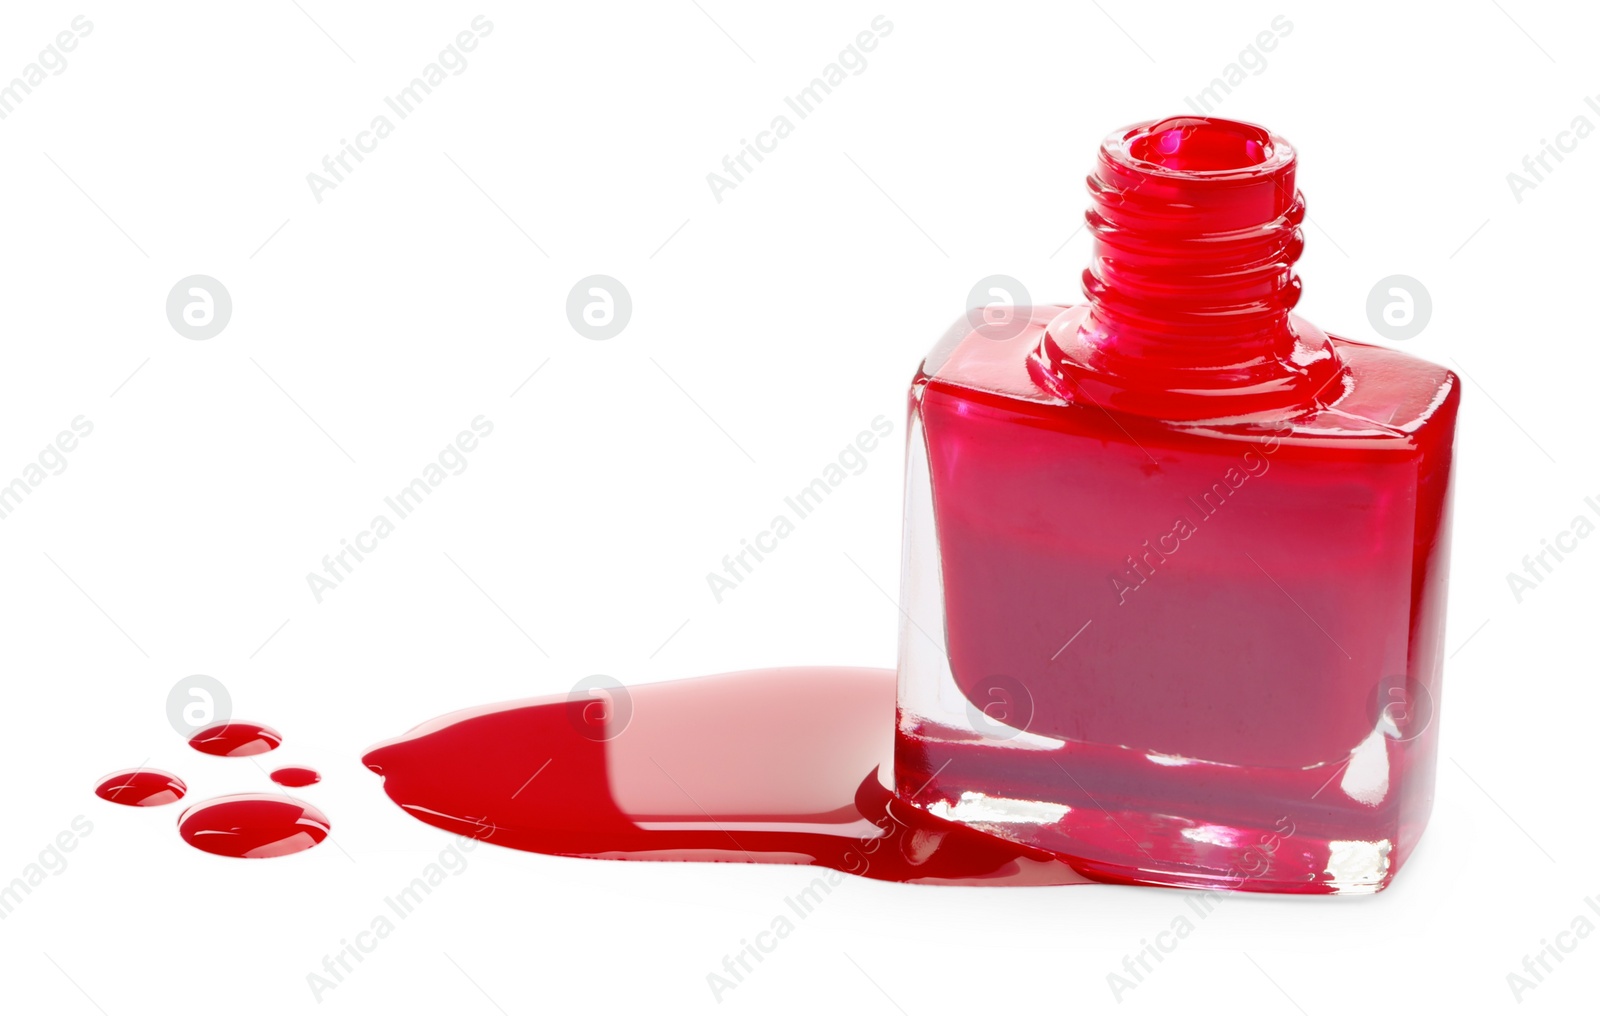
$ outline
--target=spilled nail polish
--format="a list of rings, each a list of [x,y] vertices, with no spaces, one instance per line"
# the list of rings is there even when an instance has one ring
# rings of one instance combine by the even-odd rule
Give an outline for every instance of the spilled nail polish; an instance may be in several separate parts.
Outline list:
[[[187,790],[185,783],[176,775],[157,769],[139,768],[120,771],[104,777],[96,787],[95,794],[105,800],[126,806],[149,807],[170,804],[183,798]]]
[[[260,858],[284,856],[308,850],[324,840],[330,832],[330,822],[321,811],[305,802],[277,794],[237,794],[210,799],[191,806],[179,817],[178,830],[185,842],[208,853],[237,858]]]
[[[271,772],[270,777],[273,782],[283,786],[295,788],[303,787],[319,783],[321,779],[320,773],[311,768],[289,766],[276,769]]]
[[[572,703],[562,698],[524,700],[449,714],[370,750],[362,760],[383,778],[385,793],[420,821],[503,846],[547,854],[620,860],[709,861],[815,865],[887,881],[1001,885],[1050,885],[1088,882],[1062,859],[942,819],[898,800],[881,784],[875,770],[891,751],[896,677],[892,671],[862,668],[795,667],[712,676],[626,688],[627,721],[596,737],[593,708],[583,709],[585,723],[574,723]]]
[[[282,736],[274,729],[262,724],[243,721],[233,721],[208,727],[194,734],[189,741],[190,746],[206,754],[229,757],[242,757],[262,754],[276,749],[282,742]]]

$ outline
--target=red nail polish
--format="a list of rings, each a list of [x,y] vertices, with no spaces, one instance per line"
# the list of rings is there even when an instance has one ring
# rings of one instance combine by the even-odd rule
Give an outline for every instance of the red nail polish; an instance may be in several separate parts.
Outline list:
[[[1282,139],[1250,124],[1187,116],[1130,127],[1105,140],[1089,183],[1093,260],[1082,278],[1087,304],[969,313],[929,354],[911,388],[895,792],[932,813],[1065,858],[1100,881],[1298,893],[1373,892],[1387,885],[1418,841],[1432,805],[1447,570],[1451,463],[1460,381],[1448,370],[1406,355],[1328,335],[1294,315],[1304,202],[1295,188],[1295,151]]]

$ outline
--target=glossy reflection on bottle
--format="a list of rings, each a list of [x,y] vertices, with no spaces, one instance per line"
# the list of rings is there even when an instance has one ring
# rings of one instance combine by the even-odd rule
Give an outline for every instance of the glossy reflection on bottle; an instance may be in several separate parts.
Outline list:
[[[196,804],[183,812],[178,821],[179,832],[184,841],[205,852],[235,858],[263,858],[284,856],[310,849],[325,839],[331,827],[327,818],[320,810],[305,802],[279,794],[237,794],[210,799]]]
[[[282,744],[282,737],[276,730],[265,725],[246,721],[233,721],[208,727],[194,734],[189,741],[192,748],[207,754],[229,757],[243,757],[261,754],[274,750]]]
[[[1186,117],[1135,125],[1106,139],[1089,182],[1093,252],[1082,305],[1021,308],[1013,328],[956,327],[929,355],[911,388],[898,726],[893,787],[925,811],[1056,854],[1105,881],[1282,892],[1371,892],[1386,886],[1419,839],[1432,802],[1458,379],[1450,371],[1400,353],[1332,337],[1291,313],[1301,289],[1292,267],[1304,244],[1294,150],[1282,139],[1250,124]]]
[[[173,803],[183,798],[187,791],[185,783],[174,774],[157,769],[137,768],[112,773],[102,779],[96,787],[95,795],[110,802],[129,806],[148,807]]]
[[[467,710],[440,718],[367,752],[363,761],[383,778],[385,793],[420,821],[503,846],[549,854],[620,860],[712,861],[817,865],[850,874],[891,881],[1000,885],[1043,885],[1087,882],[1071,866],[1041,850],[996,839],[894,800],[875,773],[889,752],[894,712],[894,672],[861,668],[796,667],[713,676],[612,690],[605,709],[593,709],[594,700],[534,699]],[[840,878],[830,873],[825,878],[823,893]]]

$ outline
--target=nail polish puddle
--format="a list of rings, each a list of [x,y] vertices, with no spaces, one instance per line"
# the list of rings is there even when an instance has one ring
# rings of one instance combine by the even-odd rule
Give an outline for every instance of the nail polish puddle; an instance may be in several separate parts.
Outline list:
[[[260,754],[276,749],[282,742],[282,736],[273,728],[260,724],[242,721],[233,721],[205,728],[192,736],[189,742],[192,748],[207,754],[230,757],[242,757]]]
[[[187,791],[186,784],[176,775],[157,769],[139,768],[116,772],[104,777],[95,789],[96,795],[107,801],[128,806],[147,807],[169,804],[181,799]]]
[[[236,858],[259,858],[283,856],[307,850],[323,841],[330,832],[330,822],[321,811],[305,802],[277,794],[239,794],[210,799],[192,806],[183,812],[178,821],[179,833],[188,844],[209,853]]]
[[[886,881],[999,885],[1079,884],[1089,881],[1056,856],[955,825],[898,801],[879,781],[876,766],[890,756],[895,714],[895,673],[886,669],[777,668],[618,689],[610,700],[531,699],[465,710],[437,718],[368,751],[362,760],[383,778],[385,793],[424,823],[515,849],[555,855],[622,860],[713,861],[816,865]]]
[[[295,788],[309,786],[320,782],[321,776],[315,769],[289,766],[276,769],[270,775],[272,781],[282,786]]]

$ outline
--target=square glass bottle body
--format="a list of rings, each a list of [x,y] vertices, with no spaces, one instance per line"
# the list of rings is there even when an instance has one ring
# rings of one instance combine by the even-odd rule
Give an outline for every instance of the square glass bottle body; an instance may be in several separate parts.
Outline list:
[[[1333,339],[1347,370],[1340,395],[1310,413],[1227,425],[1166,423],[1064,400],[1035,383],[1027,362],[1059,307],[1024,309],[1029,325],[1007,339],[957,324],[925,362],[911,392],[895,790],[917,807],[1062,856],[1101,880],[1283,892],[1371,892],[1385,886],[1418,840],[1432,804],[1443,629],[1451,459],[1459,382],[1445,369],[1396,352]]]

